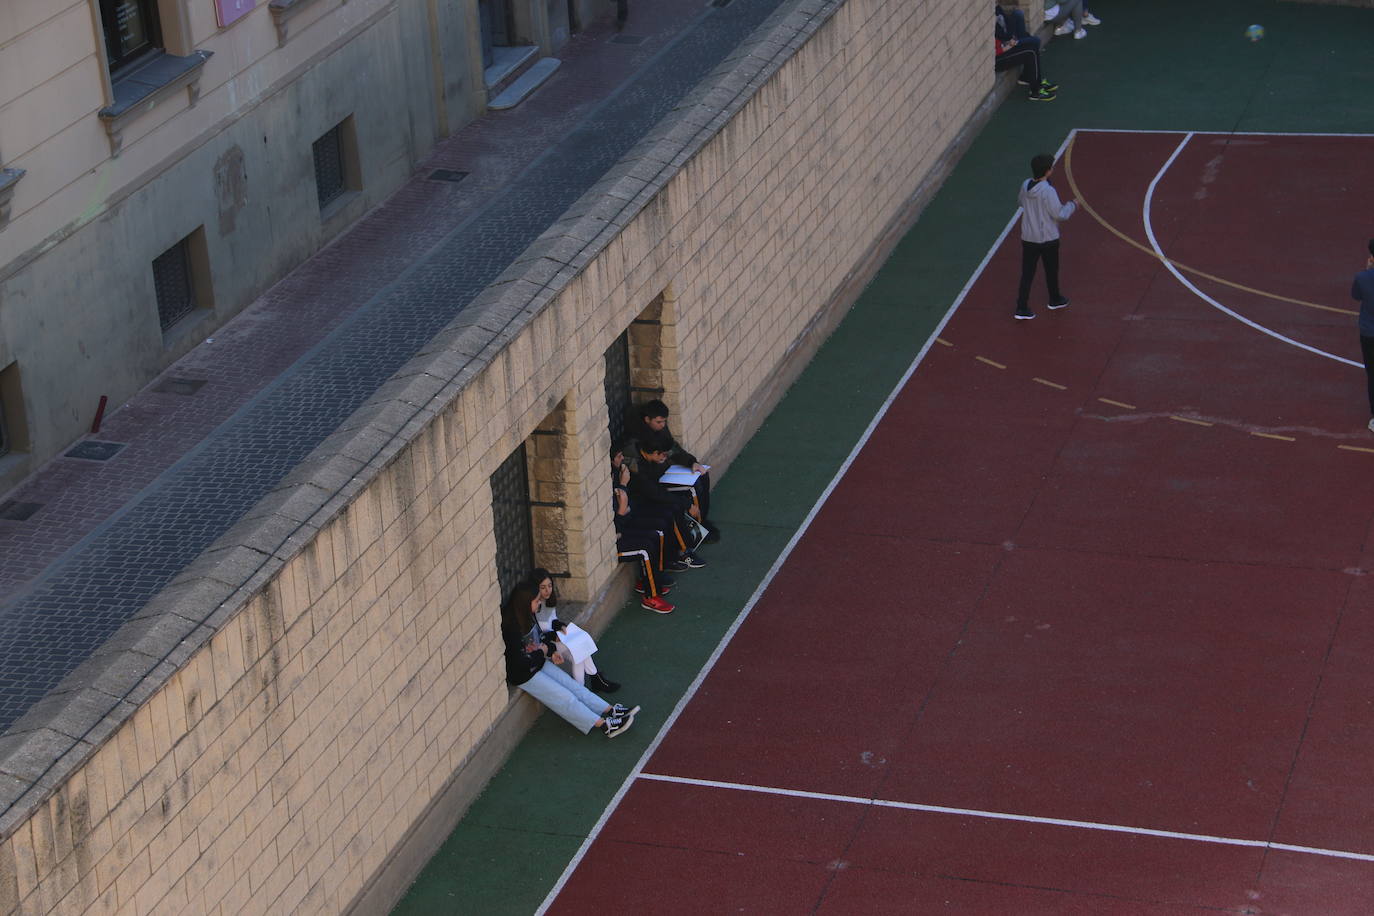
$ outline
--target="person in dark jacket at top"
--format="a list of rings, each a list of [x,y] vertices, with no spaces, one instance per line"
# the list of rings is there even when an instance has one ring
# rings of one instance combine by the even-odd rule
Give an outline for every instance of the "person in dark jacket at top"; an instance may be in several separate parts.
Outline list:
[[[1356,274],[1352,287],[1352,297],[1361,302],[1358,323],[1362,356],[1367,378],[1367,387],[1371,418],[1368,424],[1369,431],[1374,432],[1374,238],[1368,242],[1369,256],[1366,263],[1366,269]]]
[[[538,593],[527,584],[516,586],[501,613],[501,634],[503,639],[508,683],[529,694],[585,734],[598,727],[608,737],[614,737],[629,728],[640,708],[608,703],[557,667],[563,661],[552,634],[541,633],[535,618],[540,601]]]
[[[670,518],[680,552],[665,568],[675,573],[690,568],[702,568],[707,564],[694,553],[695,542],[689,544],[686,536],[690,528],[689,517],[702,522],[700,511],[695,503],[691,488],[670,488],[660,480],[670,465],[669,459],[671,438],[663,433],[650,433],[648,437],[636,442],[634,462],[626,461],[631,473],[626,487],[630,505],[630,515],[648,518]]]
[[[1021,209],[1022,267],[1014,317],[1018,319],[1034,319],[1034,313],[1029,306],[1029,294],[1038,263],[1043,260],[1049,300],[1048,308],[1054,310],[1066,307],[1070,302],[1062,293],[1059,282],[1060,233],[1058,224],[1071,216],[1077,207],[1075,201],[1062,202],[1049,180],[1054,164],[1054,157],[1048,154],[1038,154],[1031,159],[1031,178],[1022,184],[1018,197]]]
[[[1018,8],[1006,13],[1000,5],[995,5],[995,53],[994,68],[997,73],[1018,66],[1022,69],[1017,83],[1029,87],[1028,98],[1033,101],[1052,101],[1055,97],[1058,87],[1044,75],[1042,64],[1040,38],[1028,34],[1023,13]]]
[[[720,540],[720,529],[709,520],[710,508],[710,481],[708,469],[703,465],[674,438],[668,426],[669,409],[665,403],[657,398],[641,404],[636,410],[627,435],[641,445],[651,439],[665,441],[668,452],[668,463],[685,466],[700,475],[692,487],[698,512],[695,516],[707,532],[706,543],[714,543]]]

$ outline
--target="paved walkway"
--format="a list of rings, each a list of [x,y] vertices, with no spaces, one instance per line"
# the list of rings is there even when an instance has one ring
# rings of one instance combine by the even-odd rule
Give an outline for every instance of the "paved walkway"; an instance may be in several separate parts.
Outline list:
[[[58,457],[0,502],[39,506],[25,521],[0,520],[0,727],[9,727],[271,489],[496,277],[781,2],[760,0],[717,7],[639,0],[623,34],[603,20],[577,36],[559,53],[565,64],[545,86],[518,108],[479,119],[436,149],[409,183],[342,237],[303,265],[109,417],[96,440],[123,445],[107,462]],[[457,184],[428,177],[439,168],[469,173]]]

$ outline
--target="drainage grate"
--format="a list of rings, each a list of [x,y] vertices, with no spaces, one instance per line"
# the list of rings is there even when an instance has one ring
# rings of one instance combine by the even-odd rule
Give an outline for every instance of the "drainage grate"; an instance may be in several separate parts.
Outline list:
[[[27,502],[20,502],[13,500],[0,503],[0,520],[21,521],[26,521],[42,508],[43,504]]]
[[[429,180],[450,182],[455,183],[460,182],[470,174],[468,172],[448,169],[434,169],[428,176]]]
[[[188,396],[195,394],[207,381],[203,379],[168,378],[152,390],[156,392]]]
[[[631,45],[638,45],[645,41],[645,36],[619,34],[610,39],[611,43]]]
[[[96,440],[87,440],[77,445],[65,453],[65,457],[96,461],[105,461],[111,458],[124,448],[126,444]]]

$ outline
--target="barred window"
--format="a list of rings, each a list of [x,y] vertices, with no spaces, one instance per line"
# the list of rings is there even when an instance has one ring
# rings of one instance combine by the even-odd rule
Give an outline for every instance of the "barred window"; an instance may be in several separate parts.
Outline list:
[[[152,264],[156,300],[161,328],[164,332],[195,309],[197,305],[191,267],[188,237],[177,243],[155,259]]]
[[[605,365],[604,383],[610,438],[613,446],[621,442],[625,434],[626,421],[631,404],[631,380],[628,331],[622,333],[604,353]]]
[[[533,537],[525,446],[523,442],[497,469],[491,477],[494,533],[496,545],[496,567],[502,602],[506,599],[517,584],[531,572],[534,566],[533,551]]]
[[[342,195],[346,189],[346,176],[344,156],[343,122],[327,132],[313,144],[313,152],[316,186],[319,207],[323,209],[330,203]]]

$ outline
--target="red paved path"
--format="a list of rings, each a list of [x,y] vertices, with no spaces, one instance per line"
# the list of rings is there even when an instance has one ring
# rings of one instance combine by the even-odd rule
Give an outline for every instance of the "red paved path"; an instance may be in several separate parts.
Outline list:
[[[1018,242],[1004,242],[927,356],[643,771],[649,774],[1374,854],[1374,756],[1370,533],[1374,458],[1374,440],[1365,430],[1361,371],[1277,342],[1209,308],[1151,259],[1079,213],[1064,241],[1069,310],[1011,321]],[[1366,913],[1374,911],[1374,863],[1273,849],[642,780],[635,782],[554,903],[551,912],[1086,913]],[[1197,137],[1161,181],[1151,212],[1159,242],[1175,260],[1263,290],[1349,309],[1348,279],[1362,264],[1360,222],[1372,209],[1336,210],[1323,185],[1356,187],[1371,139]],[[1143,192],[1182,136],[1080,134],[1073,177],[1103,218],[1140,241]],[[1257,321],[1346,357],[1357,355],[1352,317],[1277,302],[1210,283],[1205,291]],[[1291,176],[1284,163],[1317,159],[1325,171]]]

